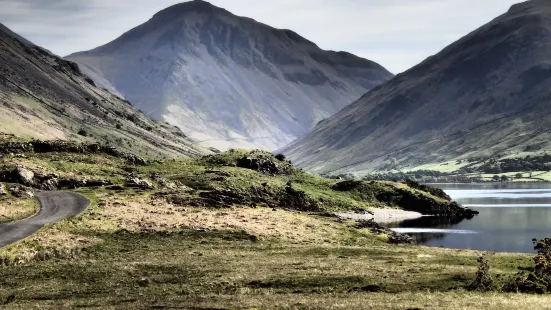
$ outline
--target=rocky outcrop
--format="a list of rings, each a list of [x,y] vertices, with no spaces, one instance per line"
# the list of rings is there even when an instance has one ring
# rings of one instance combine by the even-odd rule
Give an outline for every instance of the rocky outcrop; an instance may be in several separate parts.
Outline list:
[[[143,189],[148,190],[154,189],[155,187],[152,183],[151,181],[133,175],[129,175],[126,179],[125,184],[126,187]]]
[[[109,155],[126,160],[129,164],[138,165],[148,165],[147,161],[142,158],[132,154],[122,152],[113,147],[99,144],[84,144],[67,141],[58,140],[46,141],[37,140],[29,142],[4,142],[0,143],[0,154],[11,154],[32,153],[30,152],[39,153],[60,152],[90,154],[96,153]]]
[[[387,205],[399,207],[404,210],[418,212],[425,215],[430,215],[453,218],[471,218],[478,214],[478,211],[463,207],[457,203],[443,198],[437,199],[432,193],[426,192],[412,188],[408,189],[383,183],[378,183],[358,181],[343,181],[332,186],[332,190],[339,191],[355,192],[358,197],[365,199],[370,198],[383,203]]]
[[[429,186],[425,185],[423,185],[415,181],[411,180],[407,179],[409,180],[406,180],[405,184],[412,188],[420,190],[428,193],[436,197],[437,197],[450,201],[452,200],[450,196],[445,193],[442,189]]]
[[[332,187],[333,190],[342,192],[351,191],[361,187],[364,182],[363,181],[349,180],[345,181],[334,184]]]
[[[389,204],[398,206],[407,211],[411,211],[418,212],[425,215],[430,215],[455,218],[472,218],[480,212],[462,206],[453,201],[451,202],[446,201],[444,202],[440,202],[428,196],[411,191],[399,188],[396,188],[396,193],[381,193],[376,196],[379,201],[387,202]]]
[[[109,180],[92,180],[84,179],[80,180],[72,178],[65,178],[61,177],[56,174],[45,174],[40,172],[36,172],[24,167],[18,167],[10,171],[0,171],[0,182],[4,182],[22,185],[27,187],[31,187],[37,189],[49,191],[80,188],[85,187],[99,187],[113,185],[113,183]]]
[[[184,185],[177,181],[171,181],[166,179],[162,177],[156,173],[151,173],[150,178],[154,181],[162,188],[172,190],[182,189],[185,190],[189,190],[190,188]]]
[[[202,191],[198,193],[198,197],[188,195],[187,192],[183,195],[177,191],[158,193],[155,196],[164,198],[170,203],[177,205],[188,206],[194,206],[216,208],[228,208],[234,206],[248,206],[255,207],[260,204],[272,208],[277,208],[289,210],[312,211],[320,211],[316,202],[308,196],[305,192],[295,189],[289,184],[284,188],[271,188],[266,183],[261,186],[252,186],[249,190],[244,192],[227,189],[215,189],[207,191]]]
[[[319,211],[319,207],[316,201],[307,196],[305,192],[293,188],[289,181],[283,191],[279,196],[279,201],[280,205],[286,208],[303,211]]]
[[[31,188],[18,184],[7,184],[6,188],[11,195],[18,198],[33,198],[35,190]]]
[[[237,160],[237,167],[256,171],[267,174],[282,175],[286,175],[291,174],[293,170],[292,166],[288,163],[276,160],[273,156],[260,156],[256,157],[250,156],[246,156]]]

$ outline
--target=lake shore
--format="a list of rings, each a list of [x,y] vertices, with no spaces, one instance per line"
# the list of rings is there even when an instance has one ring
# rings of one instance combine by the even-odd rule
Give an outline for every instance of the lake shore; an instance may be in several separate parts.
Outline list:
[[[376,223],[385,224],[400,222],[406,220],[416,219],[420,218],[424,216],[423,214],[417,212],[407,211],[396,209],[371,209],[368,211],[372,213],[361,214],[357,213],[350,213],[346,212],[342,213],[336,213],[337,216],[347,219],[356,220],[369,220],[373,219]]]

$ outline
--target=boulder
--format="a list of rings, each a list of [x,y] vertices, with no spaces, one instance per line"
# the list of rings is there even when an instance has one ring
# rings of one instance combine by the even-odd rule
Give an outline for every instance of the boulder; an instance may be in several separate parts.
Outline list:
[[[161,176],[156,173],[152,173],[150,177],[151,177],[151,179],[158,183],[158,185],[162,188],[173,190],[175,190],[179,187],[177,183],[175,182],[170,181],[161,177]]]
[[[153,189],[155,188],[151,182],[145,179],[140,178],[136,176],[128,176],[126,180],[125,185],[127,187],[133,188],[148,189]]]
[[[70,178],[63,178],[65,179],[61,179],[57,180],[57,184],[59,189],[75,189],[79,187],[79,183],[80,183],[78,180]]]
[[[9,184],[7,188],[11,195],[18,198],[33,198],[34,196],[34,190],[31,188],[26,187],[18,184]]]
[[[267,157],[256,157],[246,156],[237,160],[237,167],[251,170],[255,170],[262,173],[269,174],[286,175],[292,173],[292,169],[291,166],[282,164],[276,162],[275,158],[266,156]]]
[[[34,172],[23,167],[17,167],[12,173],[12,180],[17,183],[27,186],[32,186],[35,184],[34,179],[35,176]]]
[[[53,191],[58,190],[58,186],[57,181],[56,179],[47,179],[43,181],[42,181],[39,187],[40,187],[40,189],[48,191]]]
[[[0,184],[0,196],[6,196],[7,194],[7,192],[4,186],[4,184]]]

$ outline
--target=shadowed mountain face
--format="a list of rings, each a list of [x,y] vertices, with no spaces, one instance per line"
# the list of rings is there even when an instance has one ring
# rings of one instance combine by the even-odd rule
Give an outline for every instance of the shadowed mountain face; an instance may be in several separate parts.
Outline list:
[[[516,155],[528,150],[550,150],[551,101],[551,1],[533,0],[513,6],[508,12],[466,36],[415,67],[367,93],[363,97],[334,116],[318,125],[311,133],[287,146],[284,150],[298,165],[319,172],[331,173],[350,172],[365,172],[398,168],[405,169],[421,165],[471,157]]]
[[[62,59],[22,38],[0,24],[0,132],[28,138],[75,140],[86,142],[108,143],[122,150],[127,150],[138,154],[156,157],[193,156],[208,153],[205,149],[195,145],[178,129],[163,122],[154,122],[137,110],[133,109],[129,103],[105,91],[94,86],[92,80],[81,74],[76,64]]]
[[[270,150],[280,147],[309,131],[316,123],[332,115],[373,87],[391,78],[392,74],[378,64],[344,52],[325,51],[290,30],[279,30],[247,18],[239,17],[203,1],[181,3],[161,11],[146,23],[133,29],[111,43],[90,51],[69,55],[67,59],[77,62],[82,70],[99,85],[132,101],[147,114],[155,118],[163,119],[179,127],[202,144],[225,149],[231,147],[262,147]]]

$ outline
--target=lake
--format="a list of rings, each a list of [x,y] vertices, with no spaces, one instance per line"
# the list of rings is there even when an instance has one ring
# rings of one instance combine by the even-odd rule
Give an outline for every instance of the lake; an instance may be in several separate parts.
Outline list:
[[[391,229],[408,234],[416,239],[419,243],[429,246],[504,252],[522,252],[529,253],[534,252],[532,242],[533,238],[551,237],[551,183],[486,183],[482,184],[433,184],[429,185],[441,188],[457,202],[480,212],[474,219],[455,222],[427,217],[415,220],[410,220],[391,225]]]

